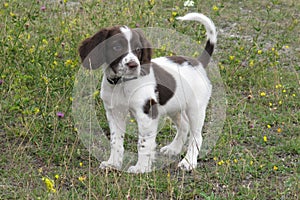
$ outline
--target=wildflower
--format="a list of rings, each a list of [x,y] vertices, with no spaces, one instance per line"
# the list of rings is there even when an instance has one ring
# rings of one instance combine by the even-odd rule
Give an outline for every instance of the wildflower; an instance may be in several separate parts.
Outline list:
[[[65,5],[68,1],[69,0],[64,0]]]
[[[220,166],[224,164],[224,161],[222,160],[218,162],[218,166],[219,164]]]
[[[219,8],[215,5],[214,4],[213,9],[215,12],[219,11]]]
[[[250,163],[251,167],[252,166],[254,162],[251,160]]]
[[[274,172],[275,171],[279,169],[278,168],[275,164],[273,167]]]
[[[0,84],[1,86],[4,82],[4,80],[0,80]]]
[[[286,92],[285,88],[284,90],[282,90],[283,93],[287,93]]]
[[[10,12],[10,16],[13,17],[17,16],[12,12]]]
[[[262,54],[262,50],[258,50],[257,52],[258,54]]]
[[[296,94],[294,93],[291,95],[294,97],[296,97]]]
[[[45,45],[48,45],[48,41],[46,39],[42,39],[42,43]]]
[[[235,59],[235,56],[229,56],[229,58],[231,61]]]
[[[59,175],[57,173],[55,176],[55,179],[59,179]]]
[[[271,127],[271,125],[268,124],[267,127],[269,130]]]
[[[46,9],[47,8],[43,5],[43,7],[42,5],[40,9],[42,10],[40,11],[45,11]]]
[[[175,11],[173,11],[172,14],[173,17],[177,16],[177,12]]]
[[[78,179],[81,183],[82,182],[86,180],[86,176],[79,176]]]
[[[269,102],[269,106],[272,107],[273,103],[271,102]]]
[[[6,1],[3,5],[6,9],[9,5]]]
[[[282,88],[282,85],[281,84],[277,84],[275,87],[276,89],[281,88]]]
[[[282,101],[281,100],[277,103],[280,105],[282,105]]]
[[[83,165],[82,161],[81,163],[80,161],[79,166],[82,167]]]
[[[153,6],[155,4],[155,0],[150,0],[148,1],[151,6]]]
[[[265,92],[261,92],[260,95],[261,96],[263,97],[267,95],[266,94]]]
[[[42,178],[42,179],[44,182],[49,192],[51,192],[55,193],[56,191],[56,189],[54,187],[54,181],[52,179],[45,177]]]
[[[57,112],[56,114],[58,118],[63,118],[64,117],[64,113],[60,112]]]
[[[193,7],[194,5],[194,1],[190,0],[188,0],[184,2],[184,7]]]
[[[289,49],[289,46],[287,45],[284,47],[287,49]]]
[[[41,111],[40,110],[39,108],[34,108],[34,113],[37,114]]]
[[[73,61],[72,63],[72,60],[69,59],[65,61],[65,65],[67,66],[72,65]]]
[[[264,143],[265,142],[267,142],[267,136],[263,136]]]
[[[254,65],[254,60],[250,60],[249,65],[251,67],[255,66]]]
[[[283,130],[279,127],[277,130],[278,133],[281,133],[282,131]]]
[[[236,159],[234,159],[234,163],[238,163],[238,160]]]

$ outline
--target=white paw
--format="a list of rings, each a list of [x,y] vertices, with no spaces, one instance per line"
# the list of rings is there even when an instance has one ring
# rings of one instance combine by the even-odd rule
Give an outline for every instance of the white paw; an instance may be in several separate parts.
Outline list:
[[[168,145],[167,145],[161,148],[160,151],[162,153],[166,155],[171,155],[169,156],[177,155],[181,152],[181,148],[176,147],[175,145],[170,144]]]
[[[110,169],[108,168],[112,169],[116,169],[119,170],[121,166],[117,164],[109,162],[110,161],[104,161],[100,164],[99,168],[104,169]]]
[[[132,166],[128,168],[128,172],[131,173],[142,173],[151,172],[151,167],[147,166],[135,165],[136,166]]]
[[[196,162],[194,161],[195,162],[190,162],[186,159],[184,158],[178,165],[179,168],[185,171],[190,171],[196,168],[197,166],[197,160]]]

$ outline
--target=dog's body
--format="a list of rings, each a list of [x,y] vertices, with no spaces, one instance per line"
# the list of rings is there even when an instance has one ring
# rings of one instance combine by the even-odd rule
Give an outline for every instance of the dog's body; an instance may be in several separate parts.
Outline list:
[[[83,66],[90,69],[94,69],[102,66],[104,71],[104,75],[101,87],[101,97],[104,103],[111,134],[111,154],[109,160],[101,163],[101,168],[111,167],[119,169],[122,165],[124,149],[123,144],[124,135],[126,128],[126,118],[129,112],[135,117],[138,124],[139,135],[138,146],[138,160],[135,166],[130,167],[128,170],[134,173],[150,171],[153,162],[155,158],[156,139],[159,117],[163,115],[169,115],[177,127],[177,133],[173,142],[161,149],[161,152],[168,155],[176,155],[180,153],[187,139],[188,132],[190,132],[187,154],[178,166],[186,170],[194,169],[197,165],[197,158],[202,142],[201,132],[205,117],[205,112],[211,93],[212,87],[204,69],[208,64],[216,42],[216,30],[212,21],[204,15],[196,13],[191,13],[178,19],[185,20],[193,20],[198,21],[204,24],[207,32],[208,40],[204,51],[198,60],[181,56],[162,57],[151,60],[151,46],[140,31],[130,29],[125,26],[119,26],[101,30],[92,37],[85,40],[82,44],[79,50],[83,62]]]

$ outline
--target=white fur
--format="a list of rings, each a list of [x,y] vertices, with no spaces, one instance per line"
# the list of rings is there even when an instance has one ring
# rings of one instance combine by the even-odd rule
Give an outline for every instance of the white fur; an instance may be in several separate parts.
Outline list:
[[[154,119],[148,115],[144,113],[143,108],[147,99],[152,99],[158,102],[158,97],[155,91],[156,85],[156,80],[152,67],[149,74],[120,84],[113,85],[107,82],[107,74],[104,75],[101,87],[101,97],[104,103],[111,134],[111,151],[110,158],[106,161],[102,162],[100,168],[113,167],[119,169],[122,167],[122,163],[124,150],[123,143],[124,135],[126,128],[125,119],[129,111],[134,115],[138,124],[139,135],[138,148],[138,160],[135,166],[131,166],[128,170],[129,172],[140,173],[151,171],[153,163],[155,159],[156,138],[159,116],[169,115],[177,127],[177,133],[173,141],[168,145],[159,150],[166,155],[175,155],[180,153],[189,135],[188,147],[186,155],[178,165],[181,169],[188,170],[196,169],[197,163],[197,158],[202,142],[202,137],[201,133],[204,122],[206,108],[210,98],[212,87],[204,69],[201,65],[197,66],[189,66],[187,62],[179,65],[165,57],[151,59],[155,63],[172,75],[176,83],[176,89],[173,97],[163,106],[158,104],[158,117]],[[195,20],[204,24],[208,32],[208,38],[212,43],[216,43],[216,33],[214,25],[212,21],[203,14],[192,13],[178,19],[185,20]],[[132,35],[131,30],[125,27],[120,29],[128,41],[128,45]],[[129,50],[129,54],[123,58],[136,60],[137,59]]]
[[[200,13],[189,13],[182,17],[177,17],[176,19],[184,21],[192,20],[193,21],[197,21],[203,24],[205,27],[207,35],[207,37],[210,41],[212,44],[216,44],[217,40],[217,35],[215,26],[212,20],[206,16]]]

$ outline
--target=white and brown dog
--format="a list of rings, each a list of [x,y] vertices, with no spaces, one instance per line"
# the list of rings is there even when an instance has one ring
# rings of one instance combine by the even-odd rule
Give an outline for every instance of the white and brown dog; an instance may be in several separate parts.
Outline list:
[[[95,69],[101,66],[104,72],[101,88],[101,96],[106,112],[111,134],[111,152],[108,160],[101,163],[100,168],[110,167],[120,169],[122,165],[124,149],[123,145],[124,135],[126,128],[126,118],[129,112],[135,117],[138,124],[138,160],[135,166],[131,166],[127,171],[135,173],[149,172],[155,159],[157,130],[160,116],[167,115],[173,120],[177,128],[177,133],[173,141],[168,145],[159,150],[166,155],[176,155],[180,153],[189,135],[187,154],[177,166],[185,170],[191,170],[197,167],[197,158],[202,142],[202,128],[204,123],[206,110],[211,94],[212,87],[204,69],[208,64],[217,40],[216,29],[213,22],[203,14],[197,13],[190,13],[177,19],[182,20],[191,20],[200,22],[205,26],[208,38],[205,49],[199,58],[195,59],[183,56],[170,56],[151,59],[151,46],[140,30],[131,29],[125,26],[117,26],[102,29],[93,36],[84,40],[79,48],[83,66],[89,69]]]

